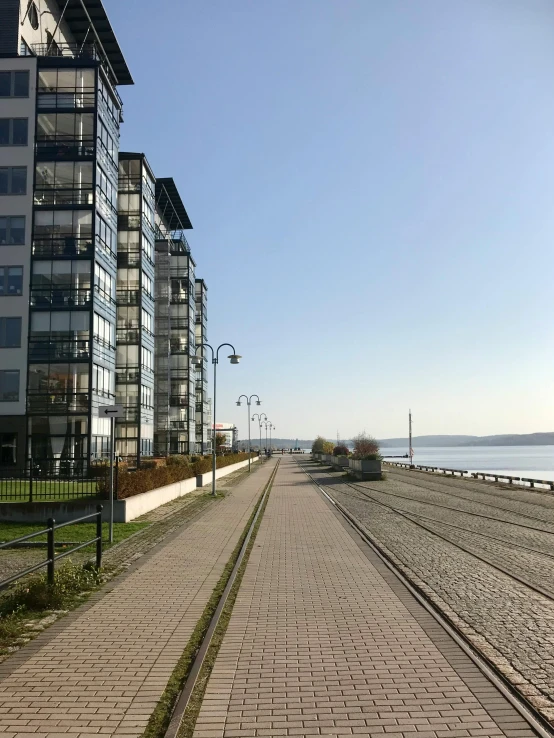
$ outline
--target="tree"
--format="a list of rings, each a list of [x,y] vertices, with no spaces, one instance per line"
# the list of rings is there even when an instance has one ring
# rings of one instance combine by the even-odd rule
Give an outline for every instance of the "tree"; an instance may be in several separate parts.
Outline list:
[[[325,441],[323,445],[323,453],[326,454],[330,455],[332,454],[334,449],[334,445],[333,442],[327,441]]]
[[[370,435],[362,432],[352,439],[354,446],[353,457],[356,459],[380,459],[379,446],[378,441]]]
[[[225,434],[220,433],[216,433],[215,438],[216,448],[216,452],[220,453],[224,450],[226,443],[227,439]]]
[[[326,441],[325,440],[322,436],[318,436],[314,441],[312,445],[312,449],[311,450],[313,454],[320,453],[324,453],[323,449]]]
[[[349,451],[348,447],[343,444],[339,444],[333,448],[333,455],[336,456],[347,456],[349,455]]]

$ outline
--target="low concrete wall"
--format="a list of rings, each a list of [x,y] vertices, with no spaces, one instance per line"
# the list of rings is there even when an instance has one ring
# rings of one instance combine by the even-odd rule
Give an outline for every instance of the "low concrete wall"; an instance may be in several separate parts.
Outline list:
[[[73,519],[94,513],[98,504],[103,504],[103,520],[108,520],[109,514],[109,500],[95,501],[79,500],[64,502],[6,503],[0,503],[0,520],[6,522],[34,523],[45,524],[48,518],[53,517],[57,523],[66,522]],[[114,522],[123,523],[128,522],[172,500],[185,495],[197,489],[196,476],[154,490],[121,500],[114,500]]]
[[[216,470],[216,480],[242,468],[248,466],[248,458],[247,460],[231,465]],[[197,487],[202,487],[212,482],[213,474],[211,471],[200,475],[197,475],[196,480]],[[251,463],[253,464],[259,461],[259,456],[251,459]]]
[[[98,504],[103,504],[103,520],[107,520],[109,515],[109,500],[76,500],[66,502],[0,503],[0,521],[9,522],[45,524],[50,516],[58,523],[66,522],[73,519],[94,513]],[[170,501],[187,494],[196,489],[210,483],[212,479],[212,471],[204,474],[121,500],[114,500],[114,522],[128,522]],[[216,480],[248,465],[248,460],[221,468],[216,471]],[[252,459],[252,463],[259,461],[258,457]]]

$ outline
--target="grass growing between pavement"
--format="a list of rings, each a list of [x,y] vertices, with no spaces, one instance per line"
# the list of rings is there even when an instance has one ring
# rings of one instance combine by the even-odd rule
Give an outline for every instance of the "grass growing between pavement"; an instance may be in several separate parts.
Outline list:
[[[159,702],[151,716],[142,738],[163,738],[170,722],[175,704],[182,690],[194,661],[237,560],[251,524],[261,503],[262,495],[254,509],[236,546],[193,632],[191,637],[172,674]],[[217,639],[217,651],[223,635],[219,632],[223,622],[225,623],[225,631],[232,609],[232,603],[229,610],[229,603],[234,602],[251,549],[269,497],[268,495],[252,535],[240,569],[213,637],[212,641],[185,714],[179,736],[191,736],[197,717],[207,682],[215,657],[211,651]],[[205,672],[208,659],[211,664],[209,672]],[[186,726],[193,726],[188,732],[182,733]]]
[[[96,523],[81,523],[80,524],[70,525],[55,531],[55,542],[70,542],[81,543],[96,537]],[[45,525],[39,524],[26,524],[6,522],[0,522],[0,542],[4,543],[32,533],[45,529]],[[147,522],[132,522],[130,523],[114,523],[114,544],[118,543],[151,524]],[[108,549],[109,527],[108,522],[103,522],[103,547]],[[30,542],[46,542],[46,535],[34,537]]]

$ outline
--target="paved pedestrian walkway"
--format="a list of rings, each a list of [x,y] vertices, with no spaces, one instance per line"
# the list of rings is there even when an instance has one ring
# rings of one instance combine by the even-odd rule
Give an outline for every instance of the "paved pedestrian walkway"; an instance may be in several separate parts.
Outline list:
[[[195,738],[232,738],[258,736],[381,736],[389,738],[454,738],[464,736],[527,738],[535,735],[511,706],[364,543],[341,520],[292,459],[281,463],[223,642],[210,679],[194,734]]]
[[[274,467],[272,462],[258,469],[233,489],[232,493],[143,557],[124,574],[113,580],[86,605],[60,621],[0,666],[0,735],[6,738],[56,738],[67,735],[77,738],[91,738],[95,736],[141,736],[144,729],[246,524],[254,506]]]

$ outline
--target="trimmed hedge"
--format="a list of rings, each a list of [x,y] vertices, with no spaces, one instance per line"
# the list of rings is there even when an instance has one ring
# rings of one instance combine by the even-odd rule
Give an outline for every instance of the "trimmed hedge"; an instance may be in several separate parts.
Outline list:
[[[120,466],[117,475],[117,499],[124,499],[181,481],[212,471],[212,457],[194,457],[196,461],[189,463],[187,457],[180,456],[168,457],[166,466],[155,465],[146,460],[137,471],[128,471]],[[237,453],[217,457],[217,468],[222,468],[248,459],[248,453]],[[98,481],[99,492],[106,498],[109,492],[109,474],[102,479]],[[251,453],[253,458],[258,454]]]

